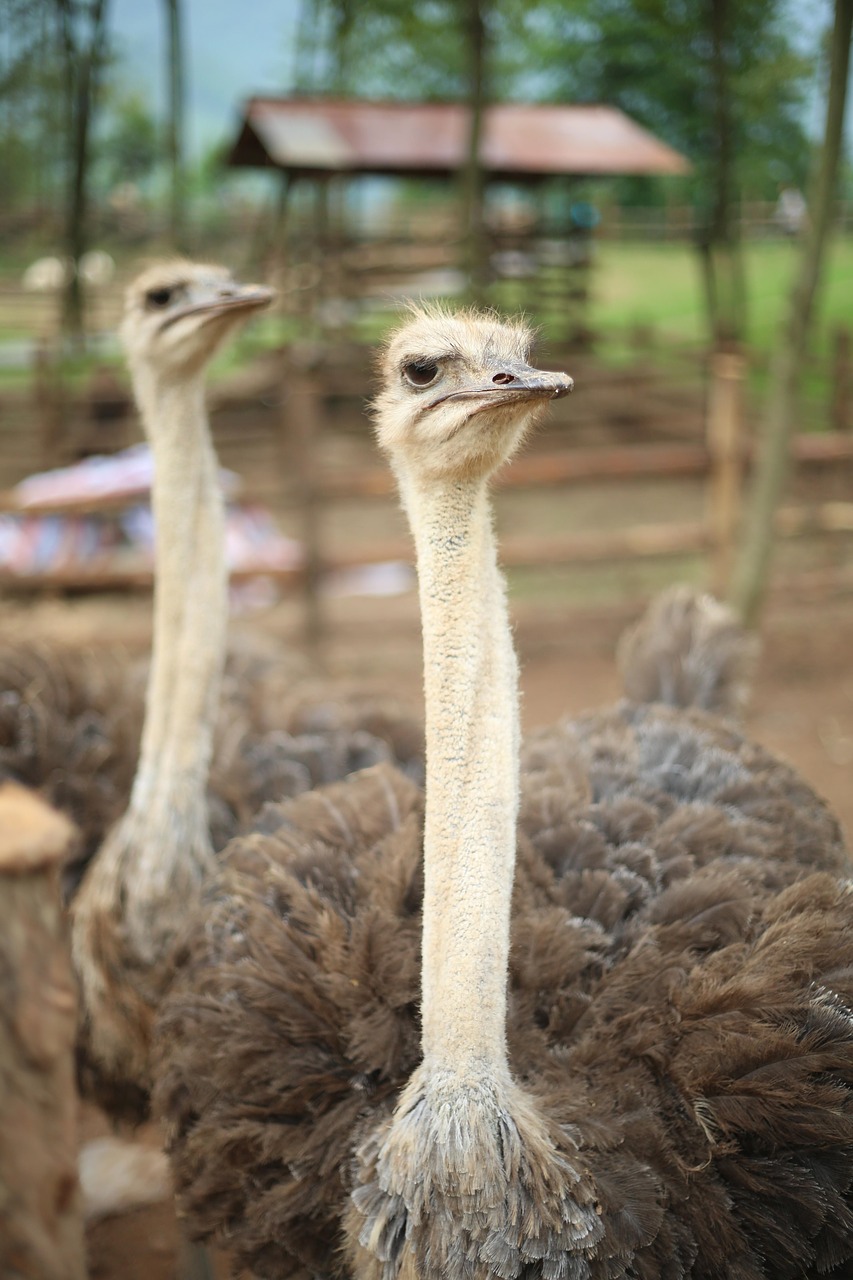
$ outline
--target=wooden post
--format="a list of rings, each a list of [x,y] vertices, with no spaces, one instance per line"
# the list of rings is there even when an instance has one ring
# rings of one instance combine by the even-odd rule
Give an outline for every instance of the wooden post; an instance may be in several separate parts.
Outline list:
[[[850,413],[851,379],[851,370],[850,359],[851,345],[850,330],[844,326],[838,326],[834,333],[831,377],[832,383],[830,416],[832,429],[841,432],[849,430],[853,424]]]
[[[76,1026],[76,1000],[59,891],[59,865],[73,837],[73,826],[31,792],[9,781],[0,785],[0,1275],[29,1280],[83,1280],[86,1274],[82,1220],[77,1173],[76,1108],[73,1056]]]
[[[322,643],[323,627],[319,592],[321,575],[320,532],[322,498],[319,492],[316,455],[321,433],[320,387],[314,369],[301,367],[295,359],[287,365],[284,401],[286,419],[283,434],[290,446],[303,552],[302,572],[304,615],[304,640],[311,662],[320,669],[323,665]]]
[[[712,550],[711,590],[723,597],[727,590],[739,525],[744,456],[742,436],[742,391],[745,367],[744,357],[734,352],[718,351],[713,356],[707,427],[707,440],[710,462],[707,496],[707,516]]]
[[[64,409],[60,375],[56,366],[55,354],[48,339],[43,337],[36,342],[33,367],[33,402],[37,420],[41,462],[44,469],[53,468],[66,461]]]

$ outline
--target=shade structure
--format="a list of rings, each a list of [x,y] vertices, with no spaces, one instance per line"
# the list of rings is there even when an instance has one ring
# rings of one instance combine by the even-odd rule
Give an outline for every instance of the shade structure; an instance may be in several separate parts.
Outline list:
[[[231,165],[245,167],[274,167],[294,175],[350,174],[447,177],[464,164],[468,139],[468,110],[463,104],[347,101],[326,99],[253,97],[243,107],[240,131],[227,160]],[[677,175],[690,172],[688,160],[618,109],[604,105],[564,105],[500,104],[485,108],[481,152],[484,171],[489,178],[513,181],[535,180],[558,175],[594,176],[639,174]]]

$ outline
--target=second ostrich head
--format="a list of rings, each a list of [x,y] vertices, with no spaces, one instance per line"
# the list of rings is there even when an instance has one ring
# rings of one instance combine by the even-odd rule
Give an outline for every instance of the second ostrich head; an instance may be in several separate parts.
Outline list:
[[[412,307],[411,320],[393,333],[381,361],[382,389],[374,404],[378,444],[390,454],[397,472],[437,480],[461,480],[485,478],[511,456],[548,401],[572,391],[573,381],[567,374],[538,371],[529,364],[531,333],[522,323],[504,321],[495,314],[470,312],[448,313],[437,307]]]
[[[160,379],[184,380],[202,371],[226,337],[250,312],[268,306],[273,293],[264,286],[238,284],[225,267],[176,259],[153,265],[139,275],[128,288],[121,330],[122,343],[135,378],[149,371]]]

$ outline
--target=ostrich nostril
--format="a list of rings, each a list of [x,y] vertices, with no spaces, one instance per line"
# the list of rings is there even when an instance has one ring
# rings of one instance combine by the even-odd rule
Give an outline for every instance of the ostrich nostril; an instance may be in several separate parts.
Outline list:
[[[505,385],[515,381],[515,376],[510,373],[502,372],[504,373],[499,373],[493,376],[492,380],[494,384]]]

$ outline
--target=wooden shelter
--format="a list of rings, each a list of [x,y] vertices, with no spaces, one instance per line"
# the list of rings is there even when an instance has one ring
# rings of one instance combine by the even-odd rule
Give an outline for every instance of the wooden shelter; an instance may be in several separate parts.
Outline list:
[[[229,165],[247,167],[275,167],[293,176],[348,175],[449,177],[459,171],[465,161],[468,133],[468,108],[461,104],[351,101],[328,99],[252,97],[243,108],[240,131],[228,157]],[[679,175],[690,171],[687,159],[614,107],[604,105],[524,104],[495,104],[484,111],[481,158],[487,178],[515,182],[528,182],[561,175],[608,176],[632,174]]]
[[[270,243],[284,250],[280,261],[299,264],[300,276],[289,290],[301,319],[343,336],[351,317],[398,294],[459,294],[466,288],[460,261],[471,257],[461,246],[459,213],[453,201],[389,202],[385,209],[374,199],[362,203],[369,213],[359,226],[342,192],[353,179],[391,178],[448,182],[466,166],[470,132],[470,108],[458,103],[378,102],[330,99],[253,97],[243,107],[239,132],[228,156],[230,166],[274,170],[282,175],[281,198]],[[495,294],[493,302],[523,309],[549,324],[550,332],[577,339],[589,333],[585,315],[591,234],[599,215],[589,202],[565,192],[549,205],[547,190],[558,180],[634,175],[678,176],[689,171],[689,161],[616,108],[604,105],[496,104],[484,109],[480,155],[485,184],[512,184],[518,195],[514,205],[503,196],[487,207],[477,249],[481,285],[510,281],[520,297]],[[295,188],[312,192],[296,217],[292,216],[292,196]]]

